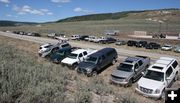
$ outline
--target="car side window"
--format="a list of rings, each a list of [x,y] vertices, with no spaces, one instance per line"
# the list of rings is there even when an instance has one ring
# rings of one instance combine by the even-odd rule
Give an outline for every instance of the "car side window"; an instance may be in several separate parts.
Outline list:
[[[134,69],[138,69],[138,67],[139,67],[137,63],[136,62]]]
[[[173,71],[172,67],[169,67],[167,71],[166,72],[166,78],[170,76],[171,75]]]
[[[79,56],[80,58],[83,57],[82,53],[80,53]]]
[[[142,60],[141,60],[138,62],[138,63],[140,67],[143,63]]]
[[[84,56],[87,55],[87,52],[85,51],[83,52]]]
[[[174,61],[174,64],[173,62],[172,66],[174,69],[176,68],[178,64],[177,61]]]
[[[103,54],[102,59],[102,60],[106,58],[105,57]]]

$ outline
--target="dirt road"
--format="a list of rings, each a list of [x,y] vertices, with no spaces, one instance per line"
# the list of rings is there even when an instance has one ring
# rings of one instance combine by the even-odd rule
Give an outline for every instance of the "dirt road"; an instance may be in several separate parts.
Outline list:
[[[165,54],[153,53],[141,51],[132,50],[128,50],[123,48],[116,48],[117,51],[119,55],[119,58],[124,58],[128,56],[132,56],[139,55],[146,56],[150,57],[153,61],[161,57],[171,57],[175,58],[179,61],[180,61],[180,57],[178,56],[174,56]],[[25,40],[38,43],[42,44],[45,43],[56,43],[57,41],[58,40],[46,38],[40,37],[36,37],[21,35],[14,34],[12,33],[0,32],[0,35],[9,37],[18,39]],[[84,48],[88,48],[99,49],[106,47],[111,47],[108,45],[100,45],[88,43],[87,45],[87,43],[83,43],[74,41],[69,41],[69,42],[72,46],[76,46]]]

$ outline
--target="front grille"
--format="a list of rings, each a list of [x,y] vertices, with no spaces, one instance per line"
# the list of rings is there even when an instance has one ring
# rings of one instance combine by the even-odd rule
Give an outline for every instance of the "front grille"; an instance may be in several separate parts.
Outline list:
[[[86,69],[80,68],[79,68],[76,70],[80,73],[87,73]]]
[[[140,90],[145,93],[150,94],[152,94],[153,90],[152,89],[148,89],[143,87],[140,87]]]
[[[112,80],[119,81],[119,82],[123,82],[125,78],[112,75],[110,76],[112,76]]]

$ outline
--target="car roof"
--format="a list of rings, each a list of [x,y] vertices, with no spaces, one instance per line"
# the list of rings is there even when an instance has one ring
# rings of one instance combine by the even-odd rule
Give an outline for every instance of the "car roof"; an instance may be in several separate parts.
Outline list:
[[[53,44],[48,43],[46,44],[41,45],[41,47],[43,47],[48,46]]]
[[[79,49],[72,52],[74,54],[79,54],[87,50],[84,49]]]
[[[104,48],[100,50],[90,55],[90,56],[95,57],[99,57],[110,51],[114,51],[116,49],[112,48]]]
[[[168,57],[161,57],[160,59],[155,62],[155,64],[154,64],[149,68],[148,69],[155,71],[166,72],[166,71],[171,63],[176,60],[176,59]],[[152,68],[155,67],[157,68]]]
[[[134,64],[134,63],[138,62],[138,61],[143,59],[144,58],[136,57],[129,57],[125,59],[124,63]]]

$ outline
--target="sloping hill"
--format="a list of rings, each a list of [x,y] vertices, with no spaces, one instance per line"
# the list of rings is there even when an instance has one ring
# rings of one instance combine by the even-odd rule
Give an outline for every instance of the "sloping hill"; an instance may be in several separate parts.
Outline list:
[[[39,23],[29,22],[24,22],[12,21],[0,20],[0,26],[14,26],[27,25],[32,25],[37,24]]]
[[[169,9],[164,9],[154,10],[150,10],[134,11],[127,11],[114,13],[110,13],[96,14],[87,15],[79,16],[71,17],[59,20],[56,22],[71,22],[84,21],[99,20],[114,20],[122,18],[135,18],[139,17],[140,18],[155,17],[163,16],[176,14],[175,11],[179,11],[179,9],[173,8]],[[133,14],[137,14],[138,15],[133,15]],[[173,15],[175,16],[177,15]]]

